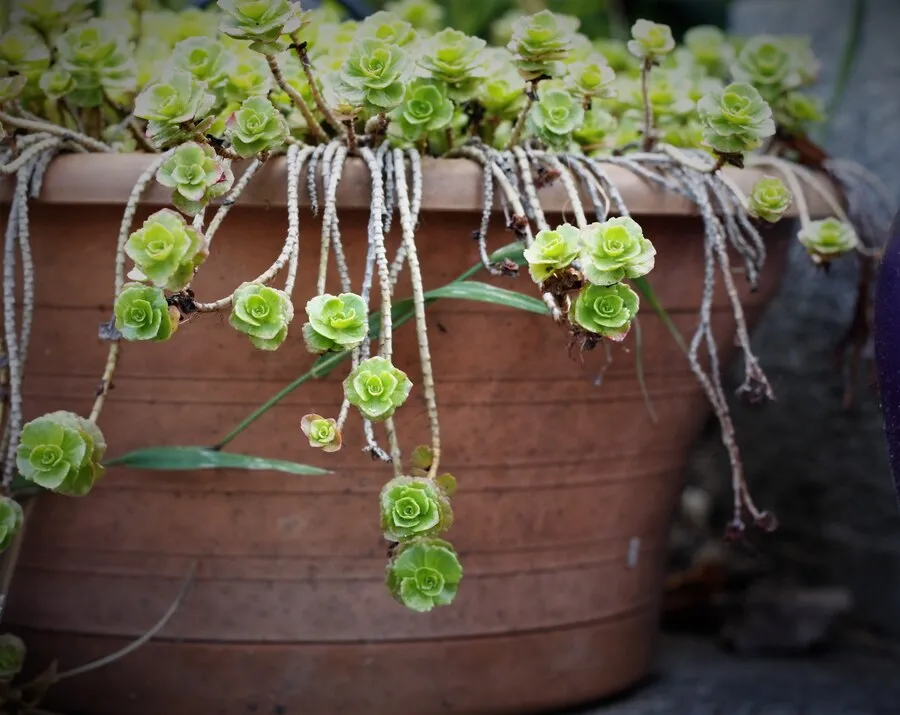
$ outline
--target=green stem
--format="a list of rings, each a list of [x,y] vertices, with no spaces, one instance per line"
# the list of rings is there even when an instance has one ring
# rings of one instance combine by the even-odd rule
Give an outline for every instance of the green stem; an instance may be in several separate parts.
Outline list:
[[[518,117],[513,129],[506,148],[507,151],[511,150],[519,141],[523,132],[528,114],[536,98],[537,86],[537,81],[532,81],[527,85],[526,92],[527,100]]]

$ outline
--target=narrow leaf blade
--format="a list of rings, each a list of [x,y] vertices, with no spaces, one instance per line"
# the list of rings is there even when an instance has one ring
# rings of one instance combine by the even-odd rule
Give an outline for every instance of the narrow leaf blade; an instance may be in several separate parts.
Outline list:
[[[163,446],[136,450],[115,459],[106,461],[104,466],[121,466],[141,469],[167,471],[185,471],[211,469],[269,470],[301,475],[329,475],[330,471],[308,465],[287,461],[219,451],[200,446]]]
[[[426,298],[434,298],[457,299],[481,302],[493,304],[544,315],[548,314],[548,308],[541,300],[516,291],[512,291],[477,281],[464,281],[451,283],[426,293]]]
[[[688,348],[678,328],[675,324],[671,317],[659,301],[651,285],[645,276],[633,280],[634,285],[640,292],[651,306],[672,335],[673,338],[686,357],[689,353]]]

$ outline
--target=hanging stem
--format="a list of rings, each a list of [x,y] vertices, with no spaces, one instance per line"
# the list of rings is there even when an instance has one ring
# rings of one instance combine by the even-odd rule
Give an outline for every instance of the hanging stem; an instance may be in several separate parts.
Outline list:
[[[120,226],[117,242],[113,303],[117,299],[122,290],[125,280],[125,245],[130,235],[140,199],[159,167],[172,152],[170,151],[156,157],[142,173],[136,182],[128,199]],[[98,420],[112,384],[112,380],[117,364],[120,348],[119,340],[115,339],[111,342],[101,380],[89,418],[94,424]]]
[[[438,412],[436,402],[435,387],[427,331],[424,292],[416,246],[408,193],[403,152],[399,149],[394,149],[393,156],[397,197],[400,214],[402,237],[406,250],[410,273],[418,343],[423,380],[423,389],[431,432],[432,446],[432,463],[429,470],[429,477],[434,478],[437,474],[441,453]]]
[[[47,122],[25,119],[11,115],[6,112],[0,111],[0,123],[34,132],[45,132],[82,145],[91,151],[109,153],[114,151],[112,147],[105,143],[85,134]]]

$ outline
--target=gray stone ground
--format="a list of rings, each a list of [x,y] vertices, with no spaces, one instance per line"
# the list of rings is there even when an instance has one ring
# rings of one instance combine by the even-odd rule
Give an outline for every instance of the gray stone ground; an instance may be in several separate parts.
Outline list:
[[[732,403],[750,485],[759,504],[778,513],[782,530],[756,543],[777,564],[779,573],[803,581],[846,585],[852,590],[860,618],[877,628],[900,637],[900,511],[892,489],[877,399],[860,380],[856,403],[848,412],[841,411],[842,382],[834,364],[834,347],[850,323],[857,273],[855,261],[842,260],[828,277],[813,270],[797,245],[781,292],[754,333],[754,345],[775,390],[778,401],[762,410],[751,410]],[[900,0],[869,0],[861,54],[844,103],[826,145],[831,153],[854,159],[879,174],[895,194],[900,194]],[[829,97],[851,14],[851,0],[734,0],[733,26],[738,33],[809,34],[823,65],[821,93]],[[715,431],[698,444],[688,472],[688,481],[711,490],[726,511],[729,505],[727,462]]]
[[[832,653],[800,659],[758,658],[740,657],[721,651],[708,641],[681,637],[666,637],[656,679],[618,701],[569,711],[564,715],[897,715],[900,709],[900,661],[855,648],[845,647]]]

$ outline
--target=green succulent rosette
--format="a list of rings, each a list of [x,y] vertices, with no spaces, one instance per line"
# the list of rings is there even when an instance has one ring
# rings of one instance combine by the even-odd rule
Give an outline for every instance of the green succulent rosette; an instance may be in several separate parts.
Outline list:
[[[253,53],[233,53],[226,59],[225,78],[222,87],[222,94],[225,102],[240,103],[251,97],[257,97],[266,98],[273,87],[273,80],[271,71],[265,58],[261,55]]]
[[[235,152],[242,157],[253,157],[265,151],[271,151],[283,145],[287,139],[288,129],[285,119],[269,100],[262,97],[252,97],[245,100],[226,122],[226,136]]]
[[[121,21],[94,18],[84,23],[73,26],[61,35],[56,42],[58,68],[70,72],[76,87],[67,95],[75,106],[98,107],[104,103],[106,95],[120,99],[137,89],[137,67],[134,57],[134,49],[128,40],[128,33]]]
[[[319,344],[332,346],[327,349],[351,349],[361,345],[368,333],[368,307],[362,297],[353,293],[343,293],[337,296],[326,294],[317,296],[308,301],[306,309],[311,329],[323,339]]]
[[[753,86],[745,83],[732,83],[720,91],[713,92],[703,97],[697,104],[699,117],[704,126],[704,139],[709,147],[722,154],[733,154],[751,151],[760,147],[764,139],[773,136],[775,132],[775,124],[770,106]]]
[[[573,133],[573,137],[586,153],[606,148],[610,144],[618,125],[616,118],[598,104],[593,104],[585,114],[584,121]]]
[[[532,245],[524,249],[523,253],[528,264],[530,276],[537,284],[542,284],[552,275],[569,267],[573,261],[579,257],[581,232],[577,227],[569,224],[563,224],[555,230],[541,230],[535,237]]]
[[[243,283],[234,293],[232,299],[232,310],[229,320],[230,325],[240,332],[249,336],[252,344],[259,349],[268,351],[277,350],[287,337],[288,327],[293,318],[294,310],[289,296],[281,290],[253,283]]]
[[[771,100],[786,90],[795,88],[802,83],[795,58],[782,39],[769,35],[759,35],[749,39],[742,47],[731,67],[731,74],[734,81],[752,84],[764,97]]]
[[[657,23],[643,19],[638,19],[631,28],[632,39],[627,44],[629,52],[636,57],[646,60],[656,60],[675,49],[675,43],[671,29],[668,25]]]
[[[323,354],[329,352],[338,352],[343,349],[334,341],[317,332],[310,322],[302,324],[302,334],[305,345],[308,351],[313,354]]]
[[[207,83],[197,80],[190,72],[169,67],[158,81],[151,83],[138,94],[135,100],[134,115],[148,121],[147,135],[159,146],[165,146],[182,141],[192,133],[184,130],[183,125],[202,122],[215,105],[216,99],[214,94],[208,91]]]
[[[641,226],[630,217],[614,217],[602,223],[589,224],[581,233],[581,267],[586,279],[599,286],[610,286],[626,278],[637,278],[647,274],[654,268],[656,251],[652,243],[644,237]]]
[[[186,38],[176,44],[171,53],[171,65],[179,70],[191,73],[197,81],[205,82],[209,90],[217,90],[224,84],[229,72],[229,63],[234,55],[227,51],[223,43],[212,37],[199,36]]]
[[[105,471],[101,461],[106,449],[106,443],[101,432],[94,423],[71,412],[57,411],[45,415],[27,423],[22,430],[17,451],[16,463],[20,476],[43,488],[68,496],[82,496],[87,494]]]
[[[426,477],[399,476],[393,479],[384,486],[380,494],[381,514],[381,526],[386,540],[397,542],[405,541],[418,536],[433,536],[449,529],[452,524],[453,516],[449,500],[435,482]]]
[[[379,422],[390,418],[394,413],[406,400],[412,388],[412,383],[404,372],[394,367],[388,359],[381,357],[371,357],[359,363],[343,382],[344,395],[351,405],[357,407],[363,416],[369,420]]]
[[[748,211],[751,216],[773,223],[778,222],[792,204],[793,196],[780,179],[774,177],[766,176],[754,183],[748,196]]]
[[[50,50],[41,34],[29,27],[22,25],[16,25],[9,29],[0,36],[0,59],[7,70],[23,75],[31,81],[36,81],[45,70],[50,66],[51,60]]]
[[[585,113],[584,106],[563,87],[547,82],[538,89],[538,100],[532,106],[528,115],[528,125],[531,132],[551,149],[565,149],[571,144],[573,132],[582,124]]]
[[[183,213],[193,217],[211,200],[222,196],[231,189],[234,179],[229,160],[220,158],[211,146],[194,142],[188,142],[179,146],[160,166],[156,174],[156,180],[162,185],[173,190],[172,200],[174,205]]]
[[[26,86],[27,80],[25,76],[21,75],[14,75],[0,78],[0,105],[13,101],[19,97]]]
[[[436,606],[450,605],[455,597],[464,572],[455,551],[449,542],[437,538],[422,537],[400,544],[387,567],[386,580],[389,591],[396,600],[413,611],[428,612]]]
[[[177,292],[183,289],[191,280],[195,271],[205,260],[208,255],[208,250],[204,236],[185,221],[181,215],[170,209],[162,209],[151,215],[138,230],[132,233],[125,245],[125,254],[135,262],[136,270],[128,275],[134,279],[151,281],[155,286]]]
[[[335,419],[331,418],[325,418],[317,414],[307,414],[301,420],[301,430],[308,439],[311,447],[321,449],[327,453],[332,453],[340,450],[342,445],[342,436]]]
[[[566,86],[577,96],[583,99],[607,96],[610,92],[610,86],[616,76],[603,54],[594,52],[585,59],[569,64],[565,80]]]
[[[410,83],[402,103],[391,113],[392,123],[392,137],[407,143],[415,143],[432,132],[444,129],[450,125],[454,117],[454,103],[449,97],[447,86],[441,81],[426,78],[417,78]]]
[[[373,38],[393,45],[402,46],[408,45],[416,40],[416,33],[412,25],[392,12],[381,10],[368,16],[358,23],[356,38]]]
[[[620,283],[609,286],[589,285],[583,288],[572,303],[569,315],[571,322],[584,330],[616,342],[624,340],[639,309],[639,297],[629,286]]]
[[[7,633],[0,635],[0,681],[8,682],[21,672],[23,667],[27,651],[25,644],[21,639],[12,634]]]
[[[74,78],[68,70],[58,68],[52,68],[43,73],[39,80],[39,87],[47,98],[53,101],[59,100],[71,93],[76,89],[76,83]]]
[[[710,25],[702,25],[691,28],[685,32],[683,41],[686,48],[696,62],[703,66],[709,72],[717,76],[724,76],[724,69],[730,64],[734,57],[734,51],[725,34],[720,28]]]
[[[488,76],[487,67],[488,56],[485,52],[486,43],[483,39],[469,35],[451,28],[446,28],[418,43],[416,57],[419,67],[435,79],[445,83],[453,100],[460,103],[468,100],[475,95],[480,82]]]
[[[340,68],[334,90],[346,103],[356,108],[360,108],[371,114],[390,111],[402,102],[407,84],[412,77],[413,66],[408,54],[402,47],[385,42],[376,38],[361,38],[353,42],[348,56]]]
[[[511,55],[505,50],[492,48],[488,55],[487,66],[488,76],[478,84],[475,96],[488,113],[503,119],[515,119],[526,99],[525,95],[526,83],[519,73],[512,61]]]
[[[24,521],[24,513],[20,504],[12,498],[4,496],[0,496],[0,552],[5,551],[11,544],[16,535],[21,528]],[[0,666],[0,678],[4,677]]]
[[[178,309],[168,305],[165,295],[160,288],[132,282],[124,285],[114,304],[115,326],[125,340],[134,341],[164,341],[169,339],[178,327],[180,316]]]
[[[223,12],[220,28],[223,33],[235,39],[250,41],[253,50],[273,55],[284,48],[277,42],[282,35],[287,35],[299,28],[301,23],[300,6],[288,0],[217,0],[217,4]]]
[[[824,121],[825,115],[823,104],[820,98],[797,91],[791,91],[776,99],[772,106],[775,120],[780,129],[793,136],[805,136],[809,131],[812,124]]]
[[[573,17],[554,13],[548,10],[543,10],[535,14],[521,17],[512,23],[512,36],[507,47],[513,55],[517,67],[525,80],[533,80],[545,77],[560,77],[566,70],[563,64],[569,57],[572,51],[580,21]]]
[[[386,4],[385,9],[392,14],[408,23],[415,29],[430,33],[437,32],[443,26],[445,12],[443,7],[433,0],[396,0]]]
[[[856,248],[859,244],[859,239],[852,225],[836,218],[829,218],[824,220],[812,221],[798,233],[798,239],[817,263],[826,263]]]
[[[44,36],[52,38],[57,36],[62,29],[89,19],[91,15],[90,2],[86,0],[18,0],[10,5],[11,13],[11,19],[13,23],[26,25],[41,32]]]

